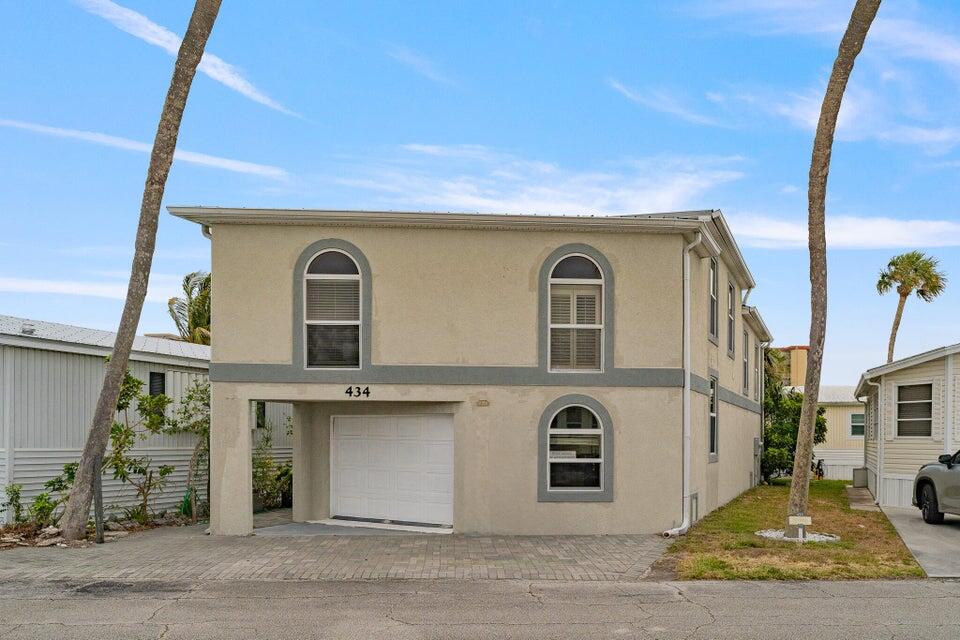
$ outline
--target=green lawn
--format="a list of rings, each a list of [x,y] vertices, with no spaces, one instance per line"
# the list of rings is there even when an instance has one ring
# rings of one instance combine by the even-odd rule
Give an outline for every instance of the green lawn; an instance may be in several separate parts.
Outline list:
[[[837,579],[916,578],[925,576],[883,513],[853,510],[849,507],[843,481],[820,480],[811,482],[809,512],[814,522],[811,530],[841,536],[837,543],[799,543],[768,540],[755,535],[756,530],[783,528],[790,481],[780,481],[754,488],[702,519],[688,533],[669,548],[666,561],[674,564],[678,579]]]

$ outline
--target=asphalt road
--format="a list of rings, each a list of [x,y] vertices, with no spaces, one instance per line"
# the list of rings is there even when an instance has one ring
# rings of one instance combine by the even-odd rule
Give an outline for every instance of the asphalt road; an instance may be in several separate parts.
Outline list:
[[[656,638],[873,639],[960,638],[960,581],[943,581],[778,583],[764,582],[625,583],[409,580],[405,581],[323,582],[210,581],[206,582],[0,582],[0,639],[29,638],[121,638],[125,640],[197,638],[327,638],[400,640],[418,638]]]

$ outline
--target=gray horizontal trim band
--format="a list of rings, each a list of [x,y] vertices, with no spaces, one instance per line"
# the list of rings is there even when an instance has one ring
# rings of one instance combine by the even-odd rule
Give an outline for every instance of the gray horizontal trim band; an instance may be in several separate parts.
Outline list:
[[[691,389],[695,392],[705,395],[709,395],[709,382],[707,379],[695,374],[691,374]]]
[[[683,370],[679,368],[642,368],[616,369],[595,373],[555,373],[544,371],[536,367],[488,366],[379,365],[374,365],[354,370],[332,370],[304,369],[281,364],[210,363],[210,379],[215,382],[316,383],[331,383],[356,384],[360,383],[520,385],[614,387],[683,387]]]
[[[718,389],[718,397],[720,401],[733,405],[745,410],[760,414],[762,409],[760,404],[724,387],[720,386]],[[709,395],[709,380],[696,374],[691,374],[691,389],[696,392],[705,395]]]

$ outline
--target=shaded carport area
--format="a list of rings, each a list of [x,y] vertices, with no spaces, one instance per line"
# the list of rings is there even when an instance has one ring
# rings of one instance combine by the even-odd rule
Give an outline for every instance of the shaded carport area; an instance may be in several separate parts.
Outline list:
[[[947,514],[944,523],[939,525],[931,525],[924,522],[918,508],[883,507],[883,511],[894,526],[906,545],[929,577],[944,578],[960,578],[960,517]]]

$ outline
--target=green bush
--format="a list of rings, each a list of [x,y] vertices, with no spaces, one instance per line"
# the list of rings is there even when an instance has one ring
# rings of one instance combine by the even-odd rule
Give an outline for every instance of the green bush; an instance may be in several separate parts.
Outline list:
[[[12,512],[14,524],[21,524],[24,520],[22,498],[22,485],[18,484],[10,484],[5,487],[6,500],[0,506],[0,512]]]

